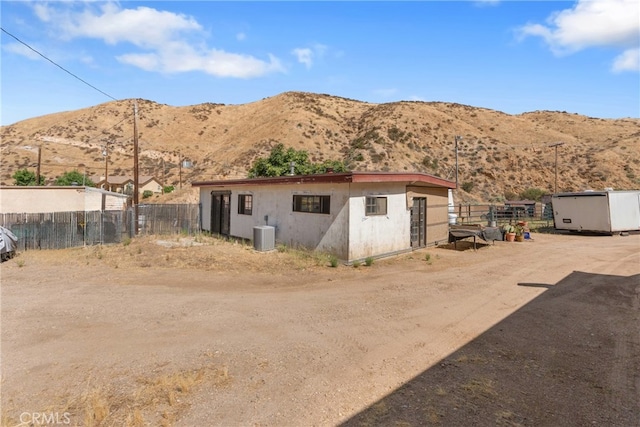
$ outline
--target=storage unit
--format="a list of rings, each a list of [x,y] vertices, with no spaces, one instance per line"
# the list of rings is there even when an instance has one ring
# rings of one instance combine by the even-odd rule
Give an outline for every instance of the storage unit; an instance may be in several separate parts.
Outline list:
[[[640,190],[630,191],[589,191],[577,193],[559,193],[552,196],[554,227],[559,230],[565,230],[583,232],[608,233],[612,234],[618,232],[640,230]]]

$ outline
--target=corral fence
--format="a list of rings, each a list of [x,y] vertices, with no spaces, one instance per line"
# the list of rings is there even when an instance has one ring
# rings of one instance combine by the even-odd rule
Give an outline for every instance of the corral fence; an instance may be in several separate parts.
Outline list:
[[[494,222],[498,225],[508,223],[511,221],[541,221],[548,226],[553,225],[553,216],[551,204],[550,204],[538,203],[527,205],[466,204],[457,204],[453,212],[457,215],[457,224],[481,224]]]
[[[56,249],[114,243],[121,243],[124,239],[134,237],[136,232],[133,208],[123,211],[88,211],[41,213],[12,213],[0,214],[0,225],[12,231],[18,239],[17,251],[36,249]],[[157,234],[161,235],[176,234],[184,234],[191,235],[199,233],[199,204],[166,205],[159,204],[155,205],[138,205],[138,234],[144,235]]]

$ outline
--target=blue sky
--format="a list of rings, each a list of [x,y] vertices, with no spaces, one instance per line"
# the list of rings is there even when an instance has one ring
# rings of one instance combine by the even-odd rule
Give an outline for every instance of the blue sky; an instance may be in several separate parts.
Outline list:
[[[159,1],[151,2],[1,1],[1,123],[5,125],[36,116],[88,107],[116,99],[141,98],[175,106],[192,105],[207,102],[230,104],[249,103],[287,91],[324,93],[374,103],[408,100],[453,102],[515,114],[538,110],[564,111],[602,118],[640,117],[640,3],[636,0],[522,1],[486,1],[338,2],[265,2]],[[104,93],[91,88],[27,48],[12,35]]]

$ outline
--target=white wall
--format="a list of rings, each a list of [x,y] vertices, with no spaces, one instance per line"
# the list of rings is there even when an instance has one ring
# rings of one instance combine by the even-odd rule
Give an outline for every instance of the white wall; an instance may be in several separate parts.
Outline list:
[[[230,222],[230,235],[253,240],[253,227],[259,225],[274,225],[276,241],[292,246],[300,245],[317,250],[330,252],[343,259],[347,259],[348,215],[348,184],[306,184],[303,188],[298,184],[266,186],[200,187],[200,198],[202,205],[202,229],[211,231],[211,191],[231,191]],[[299,212],[293,212],[293,195],[331,195],[330,214],[323,214]],[[250,194],[254,197],[252,215],[238,215],[238,198],[239,194]]]
[[[406,187],[405,183],[390,183],[384,184],[376,183],[374,184],[351,184],[351,194],[349,210],[349,260],[361,259],[371,256],[393,253],[410,249],[410,211],[407,207],[407,200],[405,192]],[[366,196],[387,197],[387,215],[366,215]]]
[[[616,191],[614,192],[609,192],[609,201],[611,221],[611,232],[623,231],[640,230],[640,191]]]
[[[84,211],[102,211],[102,198],[105,193],[105,210],[120,210],[126,207],[127,197],[114,193],[104,192],[98,189],[79,187],[45,187],[8,186],[0,188],[0,213],[38,213]]]
[[[230,222],[230,235],[253,240],[253,227],[260,225],[270,225],[276,228],[276,241],[292,246],[300,245],[312,249],[329,252],[346,261],[360,260],[370,256],[379,256],[411,250],[410,233],[411,212],[407,205],[406,183],[329,183],[325,184],[285,184],[265,186],[200,187],[200,199],[202,206],[202,229],[211,231],[211,192],[231,191]],[[448,234],[447,207],[447,188],[424,189],[418,195],[427,197],[427,239],[430,244],[440,241],[446,241]],[[321,214],[293,212],[292,199],[295,194],[312,195],[331,195],[330,215]],[[366,211],[366,196],[387,196],[387,214],[367,216]],[[253,198],[253,215],[238,215],[238,198],[239,194],[251,194]]]

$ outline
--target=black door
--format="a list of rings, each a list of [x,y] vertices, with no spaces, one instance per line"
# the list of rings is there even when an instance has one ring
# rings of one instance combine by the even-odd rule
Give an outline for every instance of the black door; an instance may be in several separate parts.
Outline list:
[[[212,199],[211,210],[211,234],[218,234],[228,236],[230,232],[230,204],[231,192],[211,192]]]
[[[413,198],[413,204],[411,210],[411,247],[413,248],[426,247],[426,198]]]

